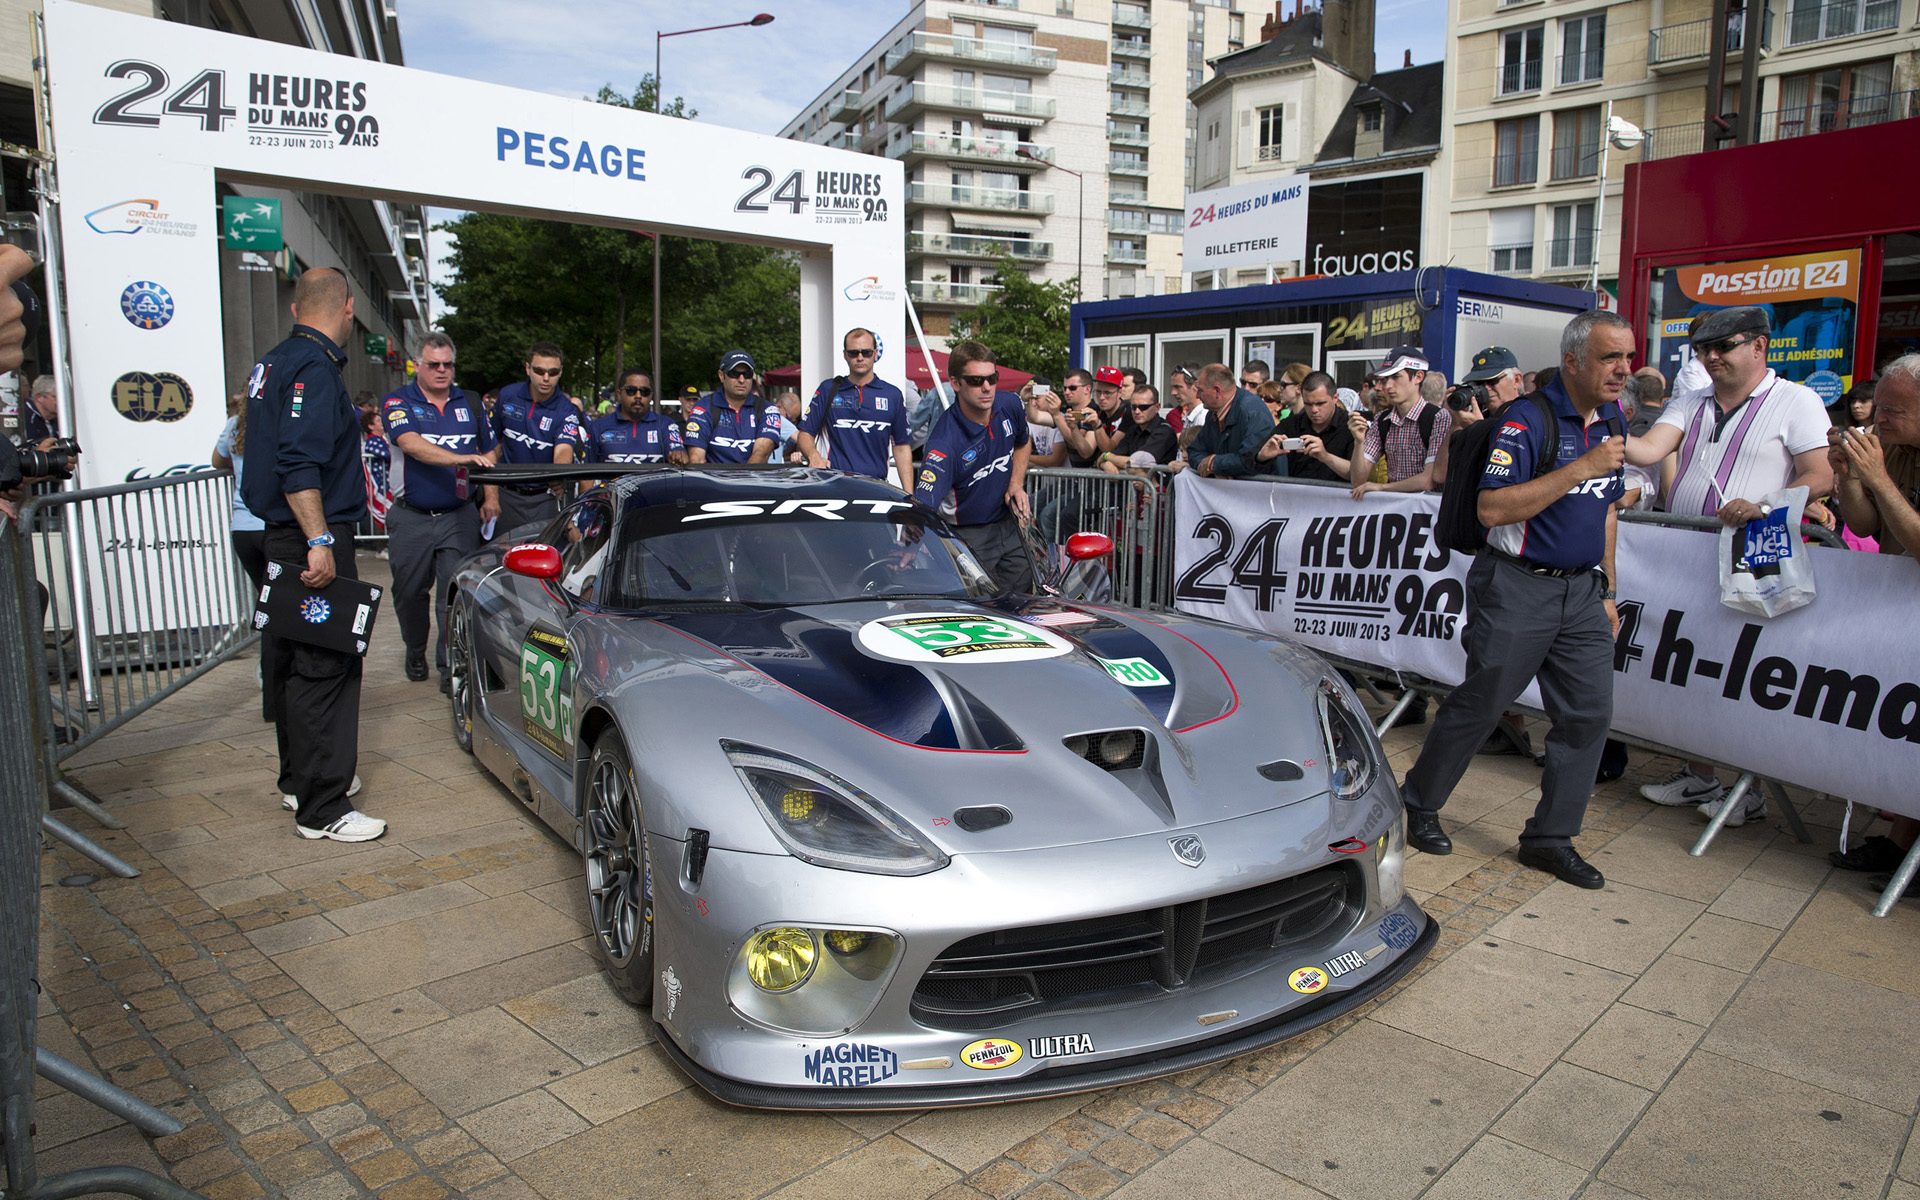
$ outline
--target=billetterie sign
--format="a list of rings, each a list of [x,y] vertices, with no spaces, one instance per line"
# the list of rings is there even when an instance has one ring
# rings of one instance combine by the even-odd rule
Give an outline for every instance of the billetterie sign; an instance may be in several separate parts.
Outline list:
[[[1187,272],[1296,263],[1305,258],[1309,180],[1305,174],[1288,174],[1256,183],[1187,194],[1183,269]]]

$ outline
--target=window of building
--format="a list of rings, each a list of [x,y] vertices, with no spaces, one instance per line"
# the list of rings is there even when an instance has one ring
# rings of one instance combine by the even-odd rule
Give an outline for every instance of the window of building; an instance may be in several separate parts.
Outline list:
[[[1502,96],[1538,90],[1542,85],[1542,70],[1544,39],[1544,27],[1539,24],[1525,28],[1506,31],[1501,37],[1501,59],[1497,93]]]
[[[1559,63],[1558,82],[1563,85],[1601,80],[1604,72],[1605,12],[1561,22],[1562,52]]]
[[[1034,44],[1034,32],[1029,29],[1012,28],[992,25],[982,25],[981,39],[992,45],[1029,47]]]
[[[1011,76],[987,74],[983,76],[984,90],[988,92],[1017,95],[1031,95],[1032,80],[1024,76]]]
[[[1279,160],[1283,159],[1283,105],[1258,109],[1258,151],[1257,156],[1260,161]]]
[[[1558,112],[1553,115],[1553,145],[1550,176],[1552,180],[1576,179],[1594,175],[1598,168],[1602,111],[1598,105],[1580,109]]]
[[[1187,92],[1191,92],[1205,82],[1205,74],[1204,69],[1195,68],[1187,70]]]
[[[1189,8],[1189,20],[1188,33],[1193,34],[1199,34],[1204,33],[1205,25],[1205,12],[1203,7],[1199,6]]]
[[[1584,203],[1554,206],[1552,210],[1552,235],[1548,244],[1550,268],[1556,270],[1589,267],[1594,261],[1594,203]]]
[[[1061,17],[1072,18],[1074,15],[1074,0],[1056,0],[1056,15]]]
[[[1370,104],[1361,108],[1359,116],[1359,128],[1364,132],[1379,132],[1382,128],[1383,116],[1381,106],[1377,104]]]
[[[1528,274],[1533,270],[1535,210],[1532,206],[1493,210],[1489,214],[1490,271],[1501,274]]]
[[[1187,59],[1189,64],[1202,64],[1204,60],[1204,42],[1198,38],[1190,38],[1187,43]]]
[[[1234,13],[1229,15],[1229,40],[1233,42],[1244,42],[1245,34],[1245,18],[1243,14]]]
[[[1494,161],[1494,186],[1501,187],[1536,182],[1539,133],[1539,119],[1538,115],[1496,122],[1496,151]]]
[[[1777,113],[1763,115],[1762,139],[1770,140],[1880,123],[1907,115],[1907,106],[1892,96],[1893,60],[1884,60],[1783,77],[1780,90],[1780,107]]]
[[[1184,230],[1185,210],[1155,210],[1147,214],[1148,222],[1147,227],[1149,232],[1165,234],[1181,234]]]
[[[1793,0],[1787,19],[1787,45],[1794,46],[1861,33],[1890,30],[1898,23],[1899,0],[1845,0],[1839,3],[1828,0]]]

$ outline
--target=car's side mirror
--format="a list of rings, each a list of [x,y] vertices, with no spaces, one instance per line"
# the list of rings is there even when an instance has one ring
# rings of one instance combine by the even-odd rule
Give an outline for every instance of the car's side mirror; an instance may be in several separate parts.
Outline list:
[[[1081,532],[1071,535],[1066,545],[1066,552],[1069,559],[1077,562],[1104,557],[1112,553],[1113,547],[1112,539],[1108,535],[1091,532]]]
[[[543,580],[555,580],[561,575],[562,567],[560,552],[554,547],[538,543],[527,543],[512,547],[505,553],[503,563],[507,570],[521,576]]]

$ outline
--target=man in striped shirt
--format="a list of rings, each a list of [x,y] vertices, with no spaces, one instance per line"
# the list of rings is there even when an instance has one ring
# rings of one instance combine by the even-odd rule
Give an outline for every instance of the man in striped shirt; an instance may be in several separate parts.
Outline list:
[[[1628,440],[1627,460],[1636,466],[1652,467],[1677,451],[1678,462],[1666,509],[1676,514],[1717,516],[1725,525],[1737,528],[1763,515],[1758,502],[1769,493],[1796,486],[1808,487],[1807,517],[1820,520],[1825,510],[1815,502],[1831,493],[1834,477],[1827,455],[1829,420],[1819,396],[1809,388],[1780,378],[1766,363],[1771,327],[1765,308],[1739,306],[1706,314],[1690,334],[1695,356],[1712,382],[1712,389],[1676,393],[1646,435]],[[1693,763],[1668,781],[1642,786],[1642,795],[1654,803],[1671,806],[1694,804],[1709,818],[1717,814],[1723,790],[1711,764]],[[1732,826],[1765,815],[1764,799],[1755,788],[1726,822]]]

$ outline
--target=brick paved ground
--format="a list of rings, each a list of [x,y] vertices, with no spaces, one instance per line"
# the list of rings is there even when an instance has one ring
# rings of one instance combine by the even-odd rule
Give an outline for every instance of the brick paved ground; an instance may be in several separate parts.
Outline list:
[[[596,1197],[1065,1197],[1624,1198],[1867,1196],[1920,1200],[1920,1050],[1904,1033],[1920,1018],[1919,905],[1875,922],[1859,879],[1826,867],[1838,806],[1814,803],[1816,846],[1800,846],[1767,823],[1728,831],[1705,859],[1686,856],[1700,819],[1638,801],[1633,787],[1672,765],[1638,756],[1632,776],[1597,793],[1580,848],[1609,874],[1605,892],[1580,892],[1517,865],[1511,841],[1536,797],[1537,771],[1513,758],[1481,758],[1446,812],[1459,852],[1411,859],[1408,882],[1444,929],[1432,957],[1385,998],[1308,1036],[1210,1069],[1085,1096],[970,1110],[833,1116],[732,1111],[688,1084],[653,1043],[652,1027],[601,982],[584,929],[577,860],[451,744],[439,694],[374,660],[363,705],[362,806],[393,821],[383,841],[353,847],[294,838],[272,792],[271,731],[258,722],[252,660],[233,662],[80,757],[75,774],[130,824],[101,839],[144,873],[70,889],[56,881],[92,866],[55,844],[44,860],[41,1043],[178,1115],[189,1128],[156,1143],[43,1081],[37,1142],[44,1172],[119,1163],[148,1166],[214,1199],[263,1196],[589,1200]],[[1417,751],[1419,729],[1389,735],[1397,770]]]

